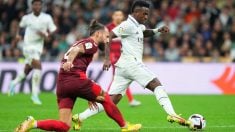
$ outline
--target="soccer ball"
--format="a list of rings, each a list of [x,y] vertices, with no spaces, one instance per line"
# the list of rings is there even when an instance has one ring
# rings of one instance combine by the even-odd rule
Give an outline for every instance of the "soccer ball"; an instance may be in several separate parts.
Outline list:
[[[190,116],[188,120],[191,122],[191,125],[188,127],[192,130],[201,130],[205,128],[206,126],[206,121],[204,117],[202,115],[198,114],[194,114]]]

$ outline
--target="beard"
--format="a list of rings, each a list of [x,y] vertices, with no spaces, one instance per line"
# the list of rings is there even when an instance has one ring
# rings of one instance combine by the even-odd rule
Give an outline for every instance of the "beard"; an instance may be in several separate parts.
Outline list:
[[[98,44],[98,48],[100,51],[104,51],[105,49],[105,43],[101,42]]]

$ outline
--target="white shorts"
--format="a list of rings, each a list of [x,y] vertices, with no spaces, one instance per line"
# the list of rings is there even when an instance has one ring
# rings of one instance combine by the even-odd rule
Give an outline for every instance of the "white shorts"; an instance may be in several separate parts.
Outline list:
[[[35,59],[36,60],[40,60],[41,52],[40,50],[33,48],[23,48],[23,54],[25,58],[25,64],[27,64],[31,65],[32,60]]]
[[[126,90],[132,82],[132,81],[136,81],[138,83],[143,87],[145,88],[148,84],[151,81],[155,78],[156,78],[155,74],[148,69],[143,63],[144,62],[130,61],[129,63],[124,66],[126,67],[120,67],[116,66],[113,82],[112,83],[109,92],[108,92],[110,95],[115,94],[120,94],[124,95]]]

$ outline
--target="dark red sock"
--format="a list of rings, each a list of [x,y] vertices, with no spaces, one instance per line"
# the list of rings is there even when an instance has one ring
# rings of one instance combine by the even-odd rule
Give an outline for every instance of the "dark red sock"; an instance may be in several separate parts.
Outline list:
[[[133,96],[130,90],[130,88],[127,88],[126,93],[129,103],[133,100]]]
[[[61,121],[55,120],[41,120],[37,121],[37,128],[48,131],[64,132],[67,132],[70,128],[67,124]]]
[[[110,98],[110,97],[107,93],[105,96],[105,100],[102,104],[107,115],[118,123],[120,127],[124,127],[125,125],[125,123],[124,118],[123,118],[121,113],[117,107]]]

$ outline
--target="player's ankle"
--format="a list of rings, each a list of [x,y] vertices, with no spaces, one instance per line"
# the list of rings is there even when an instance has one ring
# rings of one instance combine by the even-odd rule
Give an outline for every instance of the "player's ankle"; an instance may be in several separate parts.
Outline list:
[[[125,122],[124,126],[121,126],[121,128],[128,128],[128,122]]]

